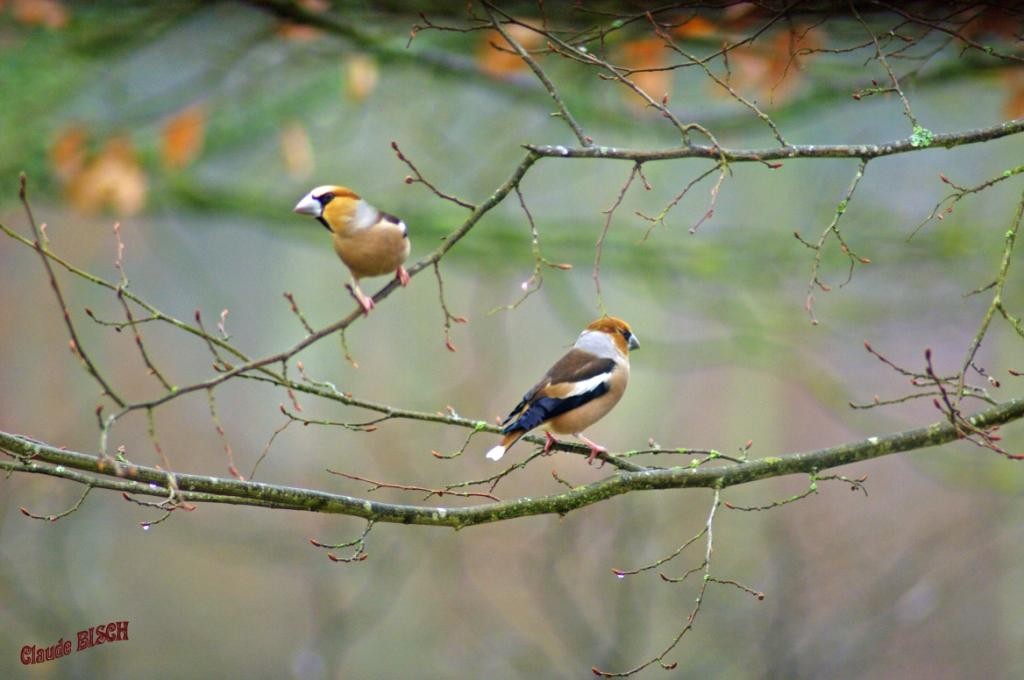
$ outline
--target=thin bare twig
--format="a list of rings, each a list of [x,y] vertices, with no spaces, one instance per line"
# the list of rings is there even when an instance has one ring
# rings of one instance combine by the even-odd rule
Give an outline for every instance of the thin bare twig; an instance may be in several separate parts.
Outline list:
[[[527,219],[531,234],[531,251],[533,258],[533,269],[529,278],[521,284],[522,295],[512,303],[496,307],[490,310],[487,314],[492,314],[498,311],[510,311],[517,308],[534,293],[540,290],[543,284],[543,267],[565,271],[572,270],[572,265],[568,263],[560,263],[552,262],[542,255],[540,244],[540,235],[532,214],[528,208],[520,189],[516,186],[515,191],[521,207]]]
[[[86,484],[83,492],[77,501],[66,510],[55,514],[41,515],[35,514],[31,512],[23,506],[19,506],[19,511],[25,516],[34,519],[55,522],[76,512],[84,503],[89,494],[95,487],[91,484]]]
[[[443,192],[425,178],[419,170],[402,152],[395,141],[391,141],[391,146],[398,159],[408,166],[415,176],[407,176],[404,180],[406,184],[420,183],[424,185],[440,198],[454,203],[464,208],[471,210],[476,210],[477,206],[452,195]]]
[[[335,544],[326,544],[314,539],[310,539],[310,543],[314,546],[331,550],[337,550],[350,547],[356,547],[351,555],[347,557],[340,557],[332,552],[328,552],[328,558],[332,561],[338,563],[352,563],[364,561],[369,556],[365,549],[367,537],[375,523],[372,519],[367,522],[366,527],[359,537],[351,541]]]
[[[430,488],[418,485],[411,485],[379,481],[327,468],[327,472],[353,480],[367,483],[371,485],[367,492],[372,492],[382,488],[410,491],[425,492],[426,496],[422,500],[427,500],[433,496],[442,497],[446,495],[461,497],[482,497],[496,502],[502,500],[488,492],[462,492],[444,488]]]
[[[484,0],[483,5],[494,27],[508,43],[533,72],[553,100],[558,110],[558,116],[565,121],[579,141],[584,147],[592,145],[593,141],[583,130],[564,102],[554,85],[537,62],[523,47],[519,42],[514,39],[495,16],[495,12],[501,13],[508,21],[513,21],[512,18],[486,0]],[[528,25],[518,21],[513,22],[532,30],[537,30]],[[541,35],[550,35],[550,32],[542,31]]]
[[[707,64],[705,60],[701,60],[681,48],[661,27],[648,12],[648,18],[657,36],[664,42],[667,47],[686,58],[689,62],[700,66],[708,77],[717,85],[727,91],[729,95],[752,112],[769,127],[773,135],[782,147],[789,146],[775,122],[754,103],[739,93],[727,82],[715,74]]]
[[[307,333],[308,334],[312,334],[315,332],[300,309],[295,299],[294,295],[290,292],[286,291],[282,295],[289,303],[292,313],[296,316]]]
[[[821,279],[820,272],[825,245],[830,237],[837,239],[842,252],[848,256],[850,267],[847,282],[851,279],[855,264],[869,264],[870,260],[858,255],[848,246],[839,229],[839,221],[845,213],[860,181],[864,174],[868,161],[867,159],[861,159],[852,181],[845,195],[838,205],[831,221],[826,227],[816,242],[812,243],[802,238],[799,232],[794,232],[794,236],[805,246],[815,251],[815,255],[812,263],[810,283],[808,283],[805,307],[812,324],[816,325],[818,321],[813,311],[814,287],[828,293],[832,288]]]
[[[451,328],[453,323],[464,324],[468,323],[468,319],[464,316],[452,314],[448,307],[444,292],[444,283],[440,268],[439,263],[435,261],[433,267],[438,286],[438,290],[439,302],[444,316],[443,327],[444,343],[446,348],[452,352],[456,352],[456,348],[451,339]]]
[[[1024,215],[1024,193],[1022,193],[1015,215],[1012,220],[1010,228],[1005,232],[1004,247],[998,271],[996,276],[993,297],[969,346],[959,372],[956,388],[957,401],[958,405],[963,393],[966,376],[968,369],[973,363],[994,315],[1002,306],[1002,297],[1018,232]]]
[[[677,195],[656,215],[650,216],[638,211],[635,214],[651,224],[639,241],[646,241],[657,225],[665,225],[665,219],[670,211],[683,199],[694,186],[719,169],[720,175],[718,180],[711,190],[711,204],[704,214],[690,229],[691,234],[695,233],[697,229],[704,221],[712,216],[719,189],[724,178],[726,167],[718,163],[689,181]]]
[[[615,672],[604,671],[595,667],[591,670],[595,675],[606,678],[631,676],[656,663],[666,670],[671,670],[678,666],[676,662],[666,664],[665,659],[676,647],[683,638],[694,626],[701,609],[708,584],[713,580],[711,576],[711,559],[713,548],[713,524],[717,510],[721,503],[719,490],[715,489],[712,505],[702,532],[686,543],[677,552],[665,559],[670,559],[695,540],[702,536],[706,538],[704,557],[702,563],[684,573],[681,577],[672,578],[661,575],[662,580],[669,582],[680,582],[691,574],[703,571],[704,575],[692,608],[684,624],[675,637],[661,652],[639,665],[625,671]],[[742,589],[753,592],[745,587],[740,586]],[[621,578],[622,574],[615,574]]]
[[[884,69],[889,77],[893,90],[898,96],[902,103],[905,115],[909,120],[915,132],[921,128],[911,109],[909,101],[902,89],[898,78],[889,64],[874,32],[868,25],[857,10],[854,2],[850,0],[848,5],[852,13],[870,37],[875,47],[875,59]]]
[[[641,164],[637,163],[633,165],[626,181],[620,190],[614,202],[609,208],[602,211],[606,216],[602,230],[595,244],[595,258],[592,273],[595,286],[599,310],[604,313],[605,309],[600,281],[601,261],[604,244],[609,231],[614,214],[622,202],[633,181],[640,173]]]
[[[124,267],[124,244],[120,235],[120,223],[115,223],[113,227],[117,249],[115,261],[115,268],[119,272],[120,282],[117,289],[116,297],[122,306],[126,320],[125,326],[131,328],[136,346],[150,374],[155,376],[164,388],[169,392],[175,390],[172,385],[157,368],[149,356],[139,326],[135,322],[133,314],[124,293],[128,286],[128,279]]]
[[[70,337],[69,344],[72,354],[78,358],[86,370],[103,389],[103,393],[109,397],[119,407],[125,407],[127,402],[118,395],[100,373],[85,351],[71,319],[70,312],[47,255],[48,246],[44,245],[40,227],[37,225],[27,197],[27,176],[22,172],[19,177],[19,198],[22,203],[29,224],[34,236],[34,242],[32,246],[40,256],[41,260],[49,278],[50,285],[60,306],[64,321]]]

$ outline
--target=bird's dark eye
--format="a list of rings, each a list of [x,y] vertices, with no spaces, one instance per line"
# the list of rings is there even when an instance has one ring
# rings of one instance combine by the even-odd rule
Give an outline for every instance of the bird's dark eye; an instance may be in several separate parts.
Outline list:
[[[314,198],[323,206],[326,206],[329,202],[335,198],[335,194],[328,192]]]

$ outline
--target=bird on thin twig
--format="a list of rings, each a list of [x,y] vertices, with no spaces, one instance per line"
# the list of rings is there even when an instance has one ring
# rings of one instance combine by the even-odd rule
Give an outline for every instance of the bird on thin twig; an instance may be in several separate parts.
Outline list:
[[[294,208],[294,212],[312,216],[331,232],[335,251],[351,273],[351,283],[346,286],[366,315],[375,305],[373,300],[362,292],[359,286],[360,279],[394,272],[399,283],[405,287],[409,281],[409,275],[403,265],[410,252],[410,245],[407,226],[400,218],[377,209],[346,186],[325,185],[314,188],[302,198]]]

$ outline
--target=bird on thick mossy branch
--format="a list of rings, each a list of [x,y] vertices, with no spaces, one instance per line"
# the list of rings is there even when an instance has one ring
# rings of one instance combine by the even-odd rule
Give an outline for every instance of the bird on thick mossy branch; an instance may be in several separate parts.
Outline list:
[[[627,386],[629,375],[629,351],[639,348],[639,342],[627,323],[618,318],[606,316],[591,323],[579,336],[572,349],[554,364],[537,384],[528,391],[502,424],[504,436],[501,443],[488,451],[485,457],[496,461],[528,431],[540,426],[545,431],[546,439],[543,453],[548,454],[557,440],[551,434],[570,434],[584,442],[590,449],[589,464],[606,449],[585,437],[583,431],[603,417],[619,402]]]
[[[294,208],[294,212],[313,216],[331,233],[335,251],[350,271],[352,279],[346,286],[366,315],[375,306],[373,300],[362,292],[359,286],[359,279],[387,274],[394,272],[399,283],[406,287],[410,277],[403,265],[410,252],[410,244],[407,226],[400,218],[377,209],[351,190],[343,186],[326,185],[315,188],[305,195]]]

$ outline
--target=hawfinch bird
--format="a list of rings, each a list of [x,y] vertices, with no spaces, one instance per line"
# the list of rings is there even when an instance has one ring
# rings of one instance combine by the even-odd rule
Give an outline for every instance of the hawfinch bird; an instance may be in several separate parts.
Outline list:
[[[351,273],[352,283],[346,285],[366,315],[374,306],[374,302],[361,291],[358,284],[361,278],[378,276],[394,272],[399,283],[405,287],[410,277],[402,265],[411,251],[406,224],[396,216],[383,212],[372,206],[351,190],[342,186],[325,185],[314,188],[301,199],[294,208],[295,213],[311,215],[332,233],[334,249]]]
[[[498,461],[511,446],[529,431],[539,426],[546,430],[545,454],[556,441],[551,433],[571,434],[589,446],[591,451],[587,464],[592,464],[595,457],[607,449],[584,437],[582,431],[606,415],[623,396],[629,377],[629,350],[639,348],[639,342],[627,323],[617,318],[605,316],[593,322],[582,331],[571,350],[555,363],[538,383],[528,391],[502,424],[504,437],[500,443],[485,454],[488,459]]]

